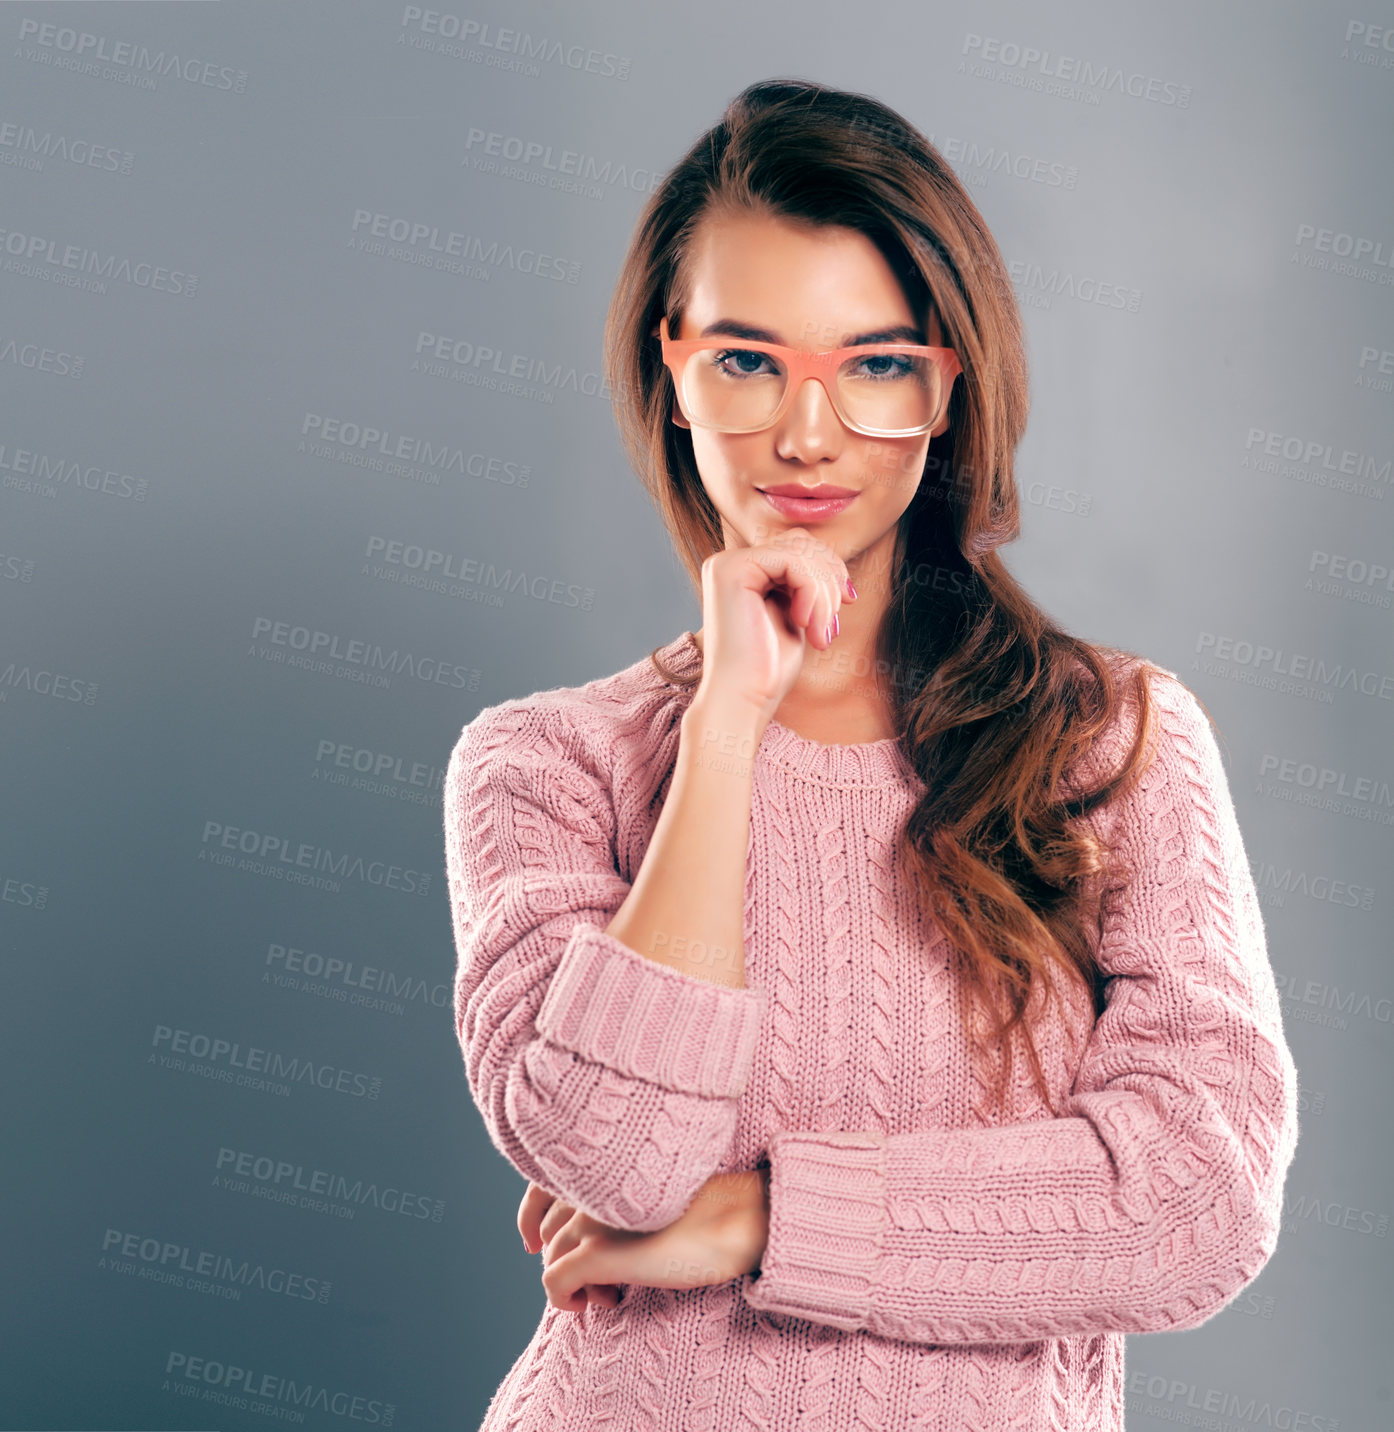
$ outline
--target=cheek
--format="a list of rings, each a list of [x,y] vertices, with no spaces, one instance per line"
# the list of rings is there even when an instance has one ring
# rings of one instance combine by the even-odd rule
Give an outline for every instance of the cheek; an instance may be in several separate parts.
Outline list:
[[[709,430],[693,429],[693,449],[699,473],[708,492],[715,502],[737,500],[760,480],[763,472],[769,471],[768,461],[762,467],[760,454],[750,436],[718,434]]]
[[[864,491],[875,498],[876,507],[887,510],[902,511],[910,504],[920,482],[928,452],[928,440],[919,440],[912,445],[886,440],[869,439],[864,449],[862,462]]]

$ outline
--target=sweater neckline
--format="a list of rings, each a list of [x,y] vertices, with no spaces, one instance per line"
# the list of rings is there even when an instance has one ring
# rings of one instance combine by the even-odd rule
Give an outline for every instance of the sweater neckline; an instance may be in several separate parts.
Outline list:
[[[902,786],[916,778],[897,736],[861,743],[819,743],[771,719],[765,728],[756,756],[804,779],[836,786]],[[693,632],[689,629],[658,652],[665,666],[684,677],[700,673],[703,655]],[[685,699],[690,700],[695,687],[685,687]]]

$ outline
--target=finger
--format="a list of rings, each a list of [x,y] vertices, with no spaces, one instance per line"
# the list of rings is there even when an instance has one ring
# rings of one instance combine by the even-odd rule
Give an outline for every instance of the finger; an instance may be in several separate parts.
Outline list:
[[[542,1217],[539,1226],[540,1241],[544,1245],[551,1243],[572,1218],[576,1211],[574,1207],[558,1199],[550,1205]]]
[[[566,1255],[549,1260],[542,1275],[542,1282],[549,1304],[562,1310],[576,1312],[582,1311],[588,1304],[586,1273],[584,1267],[584,1255],[578,1250],[573,1250]]]
[[[767,595],[772,587],[783,587],[789,595],[787,619],[794,632],[807,631],[820,603],[826,605],[823,562],[812,558],[804,545],[788,540],[793,534],[784,534],[780,544],[741,549],[745,561],[741,568],[743,580],[751,589]],[[830,612],[818,629],[832,619]]]
[[[857,600],[849,587],[850,572],[846,562],[836,549],[816,537],[807,529],[794,529],[801,553],[817,568],[821,567],[831,582],[831,591],[839,605],[846,600]]]
[[[543,1274],[543,1283],[552,1305],[570,1310],[577,1310],[586,1307],[588,1286],[600,1287],[610,1264],[604,1245],[587,1239],[549,1259]]]
[[[802,569],[802,580],[795,593],[795,599],[791,608],[791,618],[796,626],[804,630],[808,640],[818,648],[827,647],[827,628],[831,621],[830,593],[822,559],[805,551],[798,559]]]
[[[827,627],[831,629],[829,633],[828,643],[829,647],[840,632],[839,610],[842,603],[842,593],[839,589],[839,579],[834,571],[830,571],[825,579],[828,607]]]
[[[530,1182],[519,1206],[517,1225],[525,1247],[530,1254],[539,1250],[543,1242],[540,1231],[540,1224],[543,1216],[554,1201],[554,1195],[534,1182]]]
[[[845,594],[846,565],[835,551],[806,528],[791,528],[780,534],[764,549],[747,549],[761,570],[772,576],[777,571],[775,582],[790,592],[787,619],[795,632],[801,631],[816,648],[826,650],[838,634],[833,628],[841,626],[836,620]],[[767,551],[774,557],[773,563],[762,559]]]
[[[833,624],[839,603],[834,580],[825,563],[819,562],[815,589],[816,595],[811,610],[807,628],[809,639],[817,648],[826,650],[834,641]]]
[[[617,1285],[611,1284],[586,1284],[584,1290],[590,1305],[611,1308],[618,1306],[619,1300],[619,1289]]]
[[[563,1294],[549,1287],[544,1278],[544,1287],[549,1305],[563,1311],[578,1313],[583,1311],[587,1305],[587,1298],[583,1287],[568,1294]]]
[[[548,1267],[563,1255],[575,1249],[580,1242],[575,1227],[568,1224],[549,1238],[544,1239],[540,1250],[544,1269]]]
[[[808,637],[821,649],[827,649],[839,633],[840,626],[838,615],[845,593],[842,581],[846,569],[842,560],[832,548],[810,534],[805,533],[801,549],[815,578],[817,597],[812,606],[807,624]]]

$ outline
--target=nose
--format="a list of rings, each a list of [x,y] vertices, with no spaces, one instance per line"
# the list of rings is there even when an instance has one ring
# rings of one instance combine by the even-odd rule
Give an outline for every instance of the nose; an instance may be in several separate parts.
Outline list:
[[[839,452],[847,430],[833,404],[824,379],[809,376],[798,388],[780,425],[778,445],[782,455],[806,459]]]

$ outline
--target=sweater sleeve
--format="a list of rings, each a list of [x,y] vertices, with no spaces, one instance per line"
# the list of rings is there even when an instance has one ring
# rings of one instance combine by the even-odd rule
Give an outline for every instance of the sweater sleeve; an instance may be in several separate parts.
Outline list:
[[[457,958],[453,1013],[469,1086],[493,1144],[522,1176],[611,1227],[653,1232],[676,1220],[730,1151],[741,1093],[749,1077],[764,1006],[762,990],[718,985],[644,957],[604,931],[630,891],[615,862],[616,815],[607,781],[588,760],[565,709],[515,701],[484,709],[464,730],[448,761],[443,795],[447,877]]]
[[[781,1131],[770,1138],[770,1236],[759,1273],[742,1279],[748,1304],[843,1329],[927,1344],[1029,1341],[1063,1336],[1192,1329],[1215,1314],[1261,1272],[1278,1240],[1283,1188],[1297,1141],[1297,1074],[1285,1037],[1257,899],[1217,745],[1197,698],[1169,672],[1150,676],[1157,728],[1156,758],[1139,783],[1107,808],[1121,823],[1116,839],[1138,872],[1133,883],[1111,882],[1100,923],[1098,958],[1106,979],[1106,1006],[1095,1023],[1060,1118],[914,1133]]]

